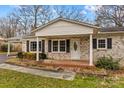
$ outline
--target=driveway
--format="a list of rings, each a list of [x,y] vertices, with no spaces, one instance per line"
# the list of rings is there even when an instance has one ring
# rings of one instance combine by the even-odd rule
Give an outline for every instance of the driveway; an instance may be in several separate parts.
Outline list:
[[[7,55],[5,54],[0,54],[0,64],[5,62],[7,58]]]

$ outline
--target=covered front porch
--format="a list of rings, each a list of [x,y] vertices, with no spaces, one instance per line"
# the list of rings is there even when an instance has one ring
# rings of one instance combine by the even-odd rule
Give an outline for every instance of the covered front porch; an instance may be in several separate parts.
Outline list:
[[[36,53],[36,61],[40,62],[39,54],[41,53],[45,53],[50,61],[49,62],[47,61],[43,62],[44,64],[48,64],[50,63],[60,65],[76,65],[80,66],[84,65],[88,65],[92,66],[93,64],[93,56],[92,39],[92,34],[88,35],[79,35],[71,36],[73,35],[63,36],[49,36],[45,37],[41,36],[29,37],[25,37],[27,38],[23,39],[23,43],[22,44],[23,48],[22,48],[24,52],[29,52]],[[35,48],[37,49],[32,49],[32,47],[31,43],[34,43],[32,42],[36,42],[35,45],[36,45]],[[36,51],[31,51],[34,50]]]

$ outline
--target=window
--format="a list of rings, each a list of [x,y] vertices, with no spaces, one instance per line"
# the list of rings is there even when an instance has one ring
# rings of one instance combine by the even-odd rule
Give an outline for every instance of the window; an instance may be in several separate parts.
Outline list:
[[[107,45],[106,40],[106,39],[98,39],[98,49],[106,49],[106,45],[107,47],[106,43]]]
[[[60,43],[60,50],[61,52],[65,52],[66,50],[66,44],[65,40],[61,40]]]
[[[37,47],[37,43],[38,42],[34,41],[30,43],[30,51],[36,51]]]
[[[58,52],[58,41],[53,41],[53,50],[54,52]]]
[[[30,41],[30,51],[37,51],[37,42],[36,41],[32,41],[31,43]],[[41,51],[41,41],[39,41],[39,51]]]
[[[55,52],[65,52],[66,50],[66,40],[53,40],[52,43],[52,51]]]

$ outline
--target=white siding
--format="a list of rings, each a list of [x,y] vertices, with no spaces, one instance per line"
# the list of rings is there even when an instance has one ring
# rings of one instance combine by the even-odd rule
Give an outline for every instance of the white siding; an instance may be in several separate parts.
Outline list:
[[[25,52],[26,52],[26,41],[23,41],[22,44],[22,51]]]
[[[59,21],[57,22],[56,22],[52,24],[47,26],[40,30],[35,33],[36,36],[48,36],[63,35],[73,35],[88,34],[93,33],[93,28],[88,27],[80,25],[73,23],[63,21]]]

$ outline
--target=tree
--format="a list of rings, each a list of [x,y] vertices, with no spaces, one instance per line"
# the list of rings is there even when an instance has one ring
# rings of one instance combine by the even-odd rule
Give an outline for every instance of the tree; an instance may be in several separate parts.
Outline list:
[[[49,22],[50,21],[58,17],[67,18],[67,19],[71,19],[79,21],[87,21],[86,17],[82,14],[80,12],[82,11],[74,6],[54,6],[44,5],[46,6],[40,5],[24,5],[26,6],[22,6],[16,7],[16,9],[10,14],[9,15],[9,16],[0,19],[0,34],[5,36],[6,37],[11,37],[19,35],[21,36],[24,35],[30,35],[30,34],[32,30],[37,28],[39,26]]]
[[[19,8],[15,9],[16,10],[12,13],[14,17],[16,17],[17,20],[18,18],[18,24],[20,25],[21,29],[23,35],[29,34],[31,33],[31,29],[32,30],[38,27],[38,26],[47,23],[45,22],[50,20],[48,20],[50,15],[49,12],[48,7],[39,5],[30,5],[30,6],[28,5],[26,6],[19,6]]]
[[[21,27],[22,27],[23,33],[24,34],[30,33],[29,30],[31,30],[31,26],[33,30],[34,29],[37,28],[38,24],[39,17],[42,9],[42,6],[40,5],[35,6],[37,5],[31,5],[33,6],[21,6],[17,9],[15,9],[15,12],[14,10],[13,14],[18,20]]]
[[[22,29],[21,28],[21,33],[25,34],[23,35],[31,33],[31,29],[32,30],[38,27],[39,26],[44,24],[50,21],[51,20],[56,19],[54,18],[61,17],[71,19],[80,21],[84,21],[85,19],[84,15],[80,15],[80,10],[77,9],[73,7],[68,8],[68,9],[64,6],[48,6],[34,5],[28,6],[29,5],[25,6],[21,6],[13,12],[13,14],[16,18],[17,20],[18,18],[18,24],[20,24],[20,26]]]
[[[55,6],[55,10],[53,11],[56,11],[56,15],[59,17],[68,18],[66,19],[71,19],[79,21],[86,21],[87,20],[85,15],[83,14],[81,14],[81,10],[80,10],[77,8],[73,6],[72,7],[60,6]]]
[[[96,10],[96,20],[97,24],[103,27],[110,27],[115,26],[120,27],[124,26],[124,5],[104,5],[102,6]]]
[[[8,38],[16,36],[16,34],[18,30],[18,22],[17,24],[18,21],[11,15],[8,16],[1,19],[0,20],[0,32],[1,36]]]

